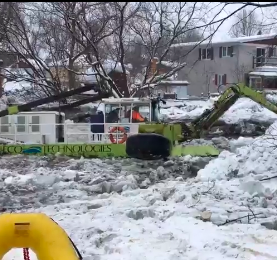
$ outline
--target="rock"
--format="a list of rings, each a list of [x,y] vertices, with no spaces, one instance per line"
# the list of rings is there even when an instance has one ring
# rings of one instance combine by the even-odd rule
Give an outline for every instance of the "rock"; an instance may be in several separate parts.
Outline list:
[[[75,181],[73,182],[77,182],[81,180],[81,176],[77,173],[73,180]]]
[[[43,176],[37,176],[36,180],[35,178],[34,181],[34,185],[45,186],[51,186],[55,183],[59,181],[59,178],[57,176],[53,175],[45,175]]]
[[[148,188],[151,184],[151,180],[150,182],[149,178],[146,178],[145,180],[140,183],[139,187],[142,188]]]
[[[203,211],[205,212],[201,212],[200,217],[201,220],[205,222],[208,221],[212,220],[211,219],[212,213],[208,211]]]
[[[229,178],[227,179],[231,179],[239,177],[238,175],[239,173],[239,169],[235,169],[233,170],[229,170],[231,171],[227,173],[226,176],[227,177]],[[244,176],[239,176],[242,177]]]
[[[261,225],[265,227],[270,230],[277,230],[277,219],[270,221],[261,223]]]
[[[104,192],[102,186],[104,185],[98,184],[96,185],[88,186],[84,186],[83,189],[89,192],[98,193],[104,193],[105,191]]]
[[[98,178],[92,179],[89,183],[89,185],[93,185],[101,183],[105,181],[105,178],[101,177],[96,177]]]
[[[199,170],[204,169],[207,164],[213,159],[209,157],[204,157],[202,158],[198,158],[198,160],[194,161],[189,161],[187,164],[187,170],[189,173],[188,177],[196,177]]]
[[[187,169],[188,169],[188,172],[190,172],[190,176],[188,177],[196,177],[198,172],[201,168],[195,165],[189,165]]]
[[[157,174],[158,173],[154,170],[150,172],[149,177],[150,181],[153,183],[157,182],[159,180]]]
[[[165,170],[163,166],[159,166],[157,169],[157,174],[159,178],[159,179],[163,179],[163,178],[165,174]]]
[[[100,204],[91,204],[86,207],[90,210],[91,209],[97,209],[103,206]]]
[[[102,187],[102,193],[110,193],[112,190],[112,184],[110,182],[104,181],[104,183],[103,181],[101,185]]]
[[[127,216],[130,218],[137,220],[142,219],[146,217],[151,217],[151,218],[155,217],[155,212],[154,214],[153,210],[149,209],[140,209],[136,210],[129,210],[131,211],[127,212]]]
[[[125,185],[132,189],[136,189],[137,188],[137,184],[131,182],[126,180],[127,181],[121,181],[117,183],[113,184],[112,185],[112,191],[118,192],[122,192],[123,190],[123,188]],[[126,191],[126,188],[125,189]]]
[[[223,137],[215,137],[217,138],[212,138],[212,141],[215,146],[219,149],[224,150],[230,150],[230,146],[229,141],[227,138]]]
[[[260,202],[260,206],[264,208],[267,208],[268,207],[268,203],[266,198],[262,198]]]
[[[166,188],[161,191],[161,195],[162,195],[164,201],[167,201],[175,192],[175,188],[173,187],[169,188]]]
[[[164,163],[164,167],[174,166],[173,165],[175,164],[173,160],[169,160],[165,162]]]
[[[220,224],[226,223],[227,219],[228,221],[228,216],[223,214],[212,214],[210,220],[213,224],[218,225],[222,225]]]
[[[184,181],[183,177],[179,176],[178,178],[177,176],[175,180],[178,181],[183,182]]]
[[[139,185],[137,184],[137,180],[133,174],[129,174],[131,175],[126,176],[126,179],[130,182],[135,186]]]
[[[67,181],[71,181],[75,179],[76,177],[76,173],[77,175],[76,171],[72,170],[66,170],[64,173],[64,180]]]
[[[180,196],[178,196],[175,200],[175,202],[178,203],[182,202],[186,197],[186,195],[184,194]]]

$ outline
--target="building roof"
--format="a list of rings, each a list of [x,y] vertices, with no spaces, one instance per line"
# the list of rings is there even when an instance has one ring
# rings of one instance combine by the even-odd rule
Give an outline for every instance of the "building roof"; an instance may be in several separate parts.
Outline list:
[[[275,66],[260,66],[262,67],[257,67],[255,70],[255,71],[250,72],[249,75],[252,76],[262,76],[273,77],[277,77],[277,67]]]
[[[233,38],[231,38],[223,40],[217,40],[209,39],[202,42],[201,41],[197,42],[193,42],[174,44],[171,47],[171,48],[191,46],[193,46],[200,45],[198,46],[206,45],[210,45],[229,44],[235,44],[248,43],[252,43],[256,41],[263,41],[268,40],[277,39],[277,35],[275,32],[274,34],[258,35],[252,36],[248,36]]]
[[[155,83],[144,85],[143,87],[139,88],[140,89],[146,89],[150,87],[151,88],[155,88],[153,87],[165,85],[174,87],[175,86],[186,86],[190,84],[188,81],[184,80],[180,81],[174,80],[162,80],[162,81]]]

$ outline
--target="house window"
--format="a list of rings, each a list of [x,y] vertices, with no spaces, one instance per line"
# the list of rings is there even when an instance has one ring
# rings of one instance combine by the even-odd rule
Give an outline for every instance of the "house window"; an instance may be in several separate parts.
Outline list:
[[[40,125],[40,119],[39,121],[40,117],[38,116],[32,116],[32,124],[31,129],[32,127],[32,132],[38,132],[40,131],[40,127],[39,123]]]
[[[9,132],[9,120],[8,116],[5,116],[1,118],[1,130],[2,134],[4,132]]]
[[[26,122],[26,117],[24,116],[18,116],[17,119],[17,125],[18,123],[17,128],[17,132],[25,132],[26,130],[25,126]]]
[[[220,47],[219,50],[219,55],[220,59],[222,57],[233,57],[233,47],[231,46],[227,47]]]
[[[250,77],[250,87],[257,90],[261,90],[262,88],[262,78],[260,77]]]
[[[277,55],[276,48],[276,47],[269,47],[268,50],[268,57],[276,57],[277,56],[276,53]]]
[[[199,59],[202,60],[213,60],[213,48],[208,48],[204,49],[199,49]]]
[[[222,85],[226,85],[227,83],[227,75],[225,74],[215,74],[215,81],[214,79],[215,85],[219,86]]]

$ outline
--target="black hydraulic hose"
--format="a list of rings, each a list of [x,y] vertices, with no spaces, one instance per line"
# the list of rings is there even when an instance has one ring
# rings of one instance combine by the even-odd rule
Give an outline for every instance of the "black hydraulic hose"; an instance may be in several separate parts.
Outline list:
[[[83,258],[80,252],[77,247],[69,236],[67,235],[69,239],[77,254],[80,260],[84,259]],[[52,221],[55,222],[60,228],[60,226],[55,220],[51,218]]]

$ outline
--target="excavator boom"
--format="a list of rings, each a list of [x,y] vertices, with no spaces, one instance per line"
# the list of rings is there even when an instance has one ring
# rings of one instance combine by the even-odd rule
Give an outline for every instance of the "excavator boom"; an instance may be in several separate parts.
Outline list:
[[[144,160],[151,160],[165,158],[169,156],[181,156],[185,155],[204,156],[216,156],[219,154],[219,150],[211,146],[190,146],[188,145],[184,146],[179,142],[187,141],[193,139],[201,138],[226,111],[241,97],[247,97],[277,114],[277,106],[265,99],[263,95],[246,86],[235,84],[226,90],[214,104],[213,108],[205,110],[203,114],[194,120],[189,124],[180,123],[166,124],[162,126],[158,123],[155,130],[155,125],[150,125],[151,132],[142,132],[136,135],[132,135],[126,139],[126,153],[131,157]],[[176,143],[177,140],[179,144]]]
[[[214,106],[212,109],[208,109],[200,116],[194,120],[188,125],[183,126],[183,141],[202,137],[225,112],[241,97],[247,97],[270,110],[271,111],[277,114],[277,106],[267,100],[263,95],[248,87],[241,84],[236,84],[227,89],[214,104]]]

